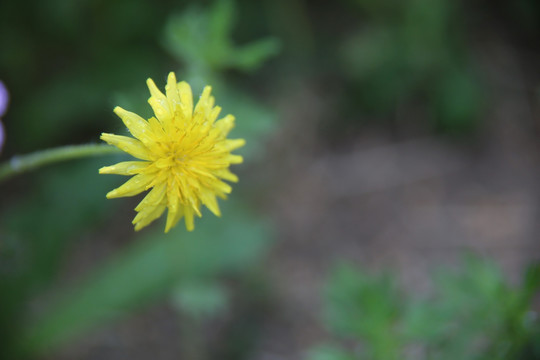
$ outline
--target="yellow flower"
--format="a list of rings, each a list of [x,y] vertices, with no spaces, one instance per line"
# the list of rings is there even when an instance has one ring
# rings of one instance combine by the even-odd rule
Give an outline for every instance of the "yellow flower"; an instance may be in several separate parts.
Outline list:
[[[216,197],[225,199],[227,194],[231,192],[231,187],[221,180],[237,182],[238,177],[229,171],[229,165],[243,162],[242,156],[230,154],[234,150],[246,144],[243,139],[227,139],[228,134],[234,125],[234,116],[228,115],[216,121],[221,109],[219,106],[214,106],[214,98],[210,95],[211,87],[205,87],[194,109],[191,86],[185,82],[177,83],[175,74],[171,72],[168,77],[165,95],[159,91],[152,79],[148,79],[147,83],[151,96],[148,101],[156,115],[147,121],[138,115],[118,107],[113,110],[122,120],[134,138],[105,133],[101,134],[101,139],[142,161],[128,161],[101,168],[99,174],[134,175],[130,180],[107,194],[107,198],[133,196],[147,190],[151,189],[135,209],[138,212],[133,221],[135,230],[139,230],[161,216],[167,208],[166,233],[184,216],[186,227],[190,232],[194,227],[194,215],[201,216],[201,203],[217,216],[221,216]]]

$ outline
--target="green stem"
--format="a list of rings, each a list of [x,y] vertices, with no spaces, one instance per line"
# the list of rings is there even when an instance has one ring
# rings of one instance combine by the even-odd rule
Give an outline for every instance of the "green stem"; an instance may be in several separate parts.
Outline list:
[[[12,157],[10,160],[0,165],[0,182],[4,181],[11,177],[24,172],[36,169],[42,166],[67,160],[92,156],[116,153],[120,151],[116,148],[108,145],[89,144],[87,145],[77,145],[67,146],[44,150],[25,155]]]

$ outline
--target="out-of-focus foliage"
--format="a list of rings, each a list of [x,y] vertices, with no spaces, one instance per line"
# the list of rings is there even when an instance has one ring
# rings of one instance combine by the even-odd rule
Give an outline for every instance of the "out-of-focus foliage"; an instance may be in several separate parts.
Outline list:
[[[363,21],[354,33],[343,40],[340,53],[343,72],[358,94],[357,99],[361,101],[361,108],[385,114],[417,98],[426,99],[436,128],[449,132],[459,132],[473,128],[477,120],[482,102],[482,94],[483,90],[475,73],[474,65],[470,62],[461,12],[461,2],[442,0],[409,0],[405,1],[383,0],[356,0],[353,4]]]
[[[188,71],[195,71],[207,72],[212,70],[217,71],[227,69],[236,69],[244,71],[251,71],[261,66],[264,61],[268,58],[277,54],[279,50],[279,41],[274,38],[261,39],[249,44],[238,47],[233,44],[232,33],[236,18],[235,5],[231,0],[215,1],[209,12],[196,7],[193,7],[170,19],[167,25],[165,36],[165,43],[170,52],[188,67]]]
[[[311,351],[309,358],[312,360],[354,360],[357,358],[349,352],[345,350],[338,346],[328,345],[322,345]]]
[[[369,275],[349,265],[343,265],[334,270],[327,284],[325,294],[325,320],[328,327],[335,336],[335,341],[311,350],[309,358],[315,360],[367,359],[381,360],[398,359],[537,359],[540,355],[533,342],[538,339],[540,327],[536,314],[530,309],[533,296],[540,287],[540,268],[535,265],[530,267],[521,286],[513,289],[504,279],[499,270],[493,263],[469,256],[458,271],[441,271],[434,279],[432,292],[422,298],[407,296],[400,290],[388,275],[378,276]]]
[[[0,51],[0,75],[9,87],[13,101],[6,123],[8,138],[7,154],[14,150],[23,152],[59,143],[96,140],[101,132],[120,126],[111,111],[115,104],[150,116],[144,79],[154,77],[159,85],[174,63],[182,80],[194,81],[195,93],[208,83],[214,87],[213,93],[225,110],[221,114],[232,113],[238,118],[235,136],[246,138],[249,147],[243,155],[248,162],[262,154],[264,138],[275,128],[275,115],[244,90],[225,81],[224,69],[253,71],[278,50],[276,39],[267,39],[239,47],[233,46],[232,33],[236,10],[231,1],[218,1],[206,8],[182,7],[172,3],[163,7],[138,0],[131,2],[110,3],[87,1],[67,6],[64,2],[29,4],[19,7],[12,3],[0,3],[0,46],[13,48],[13,52]],[[29,189],[0,209],[0,338],[0,357],[16,358],[22,354],[35,355],[67,343],[88,331],[151,302],[168,297],[181,316],[200,322],[229,309],[228,290],[221,280],[225,276],[241,276],[263,254],[272,234],[269,226],[255,216],[246,199],[222,203],[223,217],[212,221],[205,217],[197,231],[190,233],[177,230],[165,235],[157,227],[135,235],[121,251],[68,289],[54,285],[74,238],[84,239],[85,235],[108,222],[120,203],[105,200],[105,193],[126,179],[119,177],[104,178],[96,173],[98,168],[114,160],[109,158],[55,166],[40,172],[34,177],[22,177],[22,181]],[[34,36],[15,23],[25,15],[36,18],[33,25],[40,36]],[[41,62],[23,64],[13,56],[24,54],[50,54]],[[30,311],[28,303],[43,296],[49,300],[41,311]],[[57,51],[51,51],[45,44],[54,45]],[[240,198],[242,191],[236,191],[233,197]],[[25,41],[9,43],[18,37]],[[26,6],[36,11],[28,13]],[[169,50],[175,60],[166,55]],[[48,14],[37,13],[40,8]]]
[[[106,217],[111,215],[112,206],[101,200],[103,192],[112,185],[112,180],[98,181],[98,174],[93,170],[100,165],[101,160],[87,160],[75,165],[63,166],[55,166],[42,172],[36,176],[36,185],[26,190],[26,197],[21,199],[16,203],[10,203],[9,208],[0,208],[0,334],[1,340],[0,356],[13,357],[10,348],[18,335],[22,317],[28,313],[28,299],[45,290],[54,280],[62,263],[64,254],[70,248],[67,240],[81,233],[79,229],[89,228],[103,223]],[[86,190],[80,192],[81,187]]]
[[[259,94],[275,96],[271,101],[282,105],[298,98],[296,88],[307,92],[306,100],[288,106],[292,118],[307,129],[315,125],[310,111],[326,100],[336,105],[326,119],[340,135],[347,131],[342,119],[358,122],[377,113],[392,118],[405,106],[419,106],[434,128],[445,133],[472,130],[486,99],[471,49],[469,13],[482,13],[467,8],[471,2],[446,0],[350,0],[339,2],[311,2],[298,0],[176,1],[123,0],[39,1],[0,1],[0,78],[10,90],[11,104],[3,120],[7,136],[1,159],[51,146],[96,141],[102,131],[114,132],[123,127],[111,110],[116,105],[151,117],[145,78],[152,77],[161,89],[170,70],[192,85],[196,96],[209,83],[224,115],[230,113],[237,117],[233,136],[247,139],[247,145],[239,151],[250,164],[262,159],[265,140],[277,127],[276,112],[260,100]],[[15,359],[23,352],[34,355],[76,340],[86,332],[151,303],[164,299],[190,329],[182,342],[192,347],[182,357],[212,358],[205,339],[204,325],[237,305],[231,277],[240,283],[241,312],[248,313],[223,336],[231,359],[249,358],[249,348],[257,342],[259,322],[266,314],[256,307],[271,297],[261,284],[265,271],[255,264],[264,254],[273,232],[251,206],[259,200],[246,197],[261,184],[249,184],[240,166],[240,183],[223,207],[223,219],[204,217],[192,235],[178,229],[164,237],[159,224],[141,233],[132,235],[125,200],[107,201],[103,195],[126,179],[96,175],[99,167],[122,160],[107,158],[53,166],[0,187],[0,358]],[[426,299],[407,297],[389,276],[374,277],[348,267],[333,273],[327,292],[327,321],[336,341],[312,352],[313,360],[384,359],[483,359],[540,358],[531,340],[540,338],[529,300],[538,287],[539,271],[532,269],[521,288],[511,288],[491,264],[471,259],[458,274],[438,276],[434,292]],[[521,38],[538,41],[540,5],[537,0],[485,1],[509,21]],[[70,286],[57,285],[62,271],[68,268],[70,250],[103,238],[110,244],[108,260],[89,260],[97,268],[72,275]],[[324,93],[316,95],[319,82],[324,84]],[[405,125],[418,125],[415,118]]]
[[[117,257],[113,259],[90,275],[75,288],[63,295],[50,308],[44,316],[31,323],[21,339],[21,348],[29,353],[40,352],[63,343],[104,322],[115,318],[170,292],[175,285],[173,300],[184,309],[196,315],[201,312],[212,312],[216,309],[226,305],[218,285],[209,286],[205,279],[215,279],[216,276],[247,269],[263,252],[268,243],[270,233],[267,225],[254,218],[244,209],[229,204],[224,209],[224,219],[207,217],[201,220],[200,230],[192,232],[176,229],[169,234],[153,233],[142,235],[139,240]]]
[[[195,279],[198,281],[191,283],[182,283],[175,289],[172,297],[174,305],[182,312],[184,312],[195,318],[210,318],[222,312],[228,307],[227,292],[224,287],[218,284],[207,281],[205,283],[204,279]]]
[[[173,6],[173,2],[164,1],[160,7],[144,0],[110,2],[89,0],[70,2],[55,0],[47,2],[28,0],[25,4],[9,1],[0,1],[0,75],[13,95],[10,111],[4,122],[8,136],[6,151],[27,152],[61,143],[70,143],[91,140],[113,117],[110,109],[114,106],[110,96],[113,91],[132,88],[140,83],[140,78],[163,71],[166,60],[160,53],[155,29],[161,29],[170,11],[179,5]]]

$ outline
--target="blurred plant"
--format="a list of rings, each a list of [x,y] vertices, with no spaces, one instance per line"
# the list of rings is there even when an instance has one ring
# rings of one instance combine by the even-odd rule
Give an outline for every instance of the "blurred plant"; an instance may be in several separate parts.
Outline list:
[[[348,265],[342,265],[333,272],[326,286],[325,321],[337,341],[312,349],[308,358],[314,360],[371,359],[375,360],[408,359],[521,359],[540,358],[540,352],[531,346],[538,337],[540,328],[536,313],[531,310],[531,303],[540,286],[540,266],[536,265],[530,267],[520,288],[513,289],[505,282],[496,266],[489,262],[470,256],[458,272],[443,271],[436,278],[432,295],[423,299],[405,297],[388,275],[382,276],[370,276]]]
[[[245,71],[252,71],[258,68],[270,57],[277,55],[281,46],[278,40],[274,38],[262,39],[240,47],[233,44],[232,33],[236,15],[235,3],[230,0],[214,1],[213,6],[208,11],[204,11],[197,7],[193,7],[176,16],[172,16],[166,27],[165,47],[185,65],[188,73],[203,75],[230,69]]]
[[[344,73],[358,90],[358,96],[363,108],[381,113],[390,111],[419,97],[426,100],[436,128],[448,132],[462,132],[474,128],[482,101],[482,88],[474,72],[474,68],[468,57],[461,14],[459,10],[459,2],[448,0],[409,0],[405,1],[385,0],[357,0],[353,3],[365,14],[365,20],[359,30],[348,37],[341,45],[340,55]]]
[[[67,251],[75,239],[93,239],[95,229],[106,224],[116,208],[102,199],[106,190],[115,186],[115,179],[97,177],[96,169],[104,165],[104,160],[88,159],[75,163],[54,165],[39,172],[34,176],[20,178],[25,190],[3,200],[0,217],[0,358],[32,357],[57,349],[90,330],[157,300],[169,297],[182,318],[208,318],[228,309],[227,289],[222,280],[225,275],[245,276],[263,254],[271,238],[271,229],[266,222],[256,217],[246,198],[224,204],[224,220],[203,218],[197,232],[187,233],[178,228],[172,229],[166,237],[154,227],[132,237],[132,241],[109,261],[93,270],[75,285],[65,287],[57,284],[59,272],[66,260]],[[103,107],[103,94],[115,87],[114,83],[119,77],[134,78],[133,74],[153,73],[160,63],[154,59],[147,63],[145,54],[155,53],[129,44],[130,32],[120,35],[120,28],[113,27],[106,40],[88,40],[90,47],[101,47],[96,56],[106,54],[123,65],[115,72],[117,62],[102,60],[96,65],[71,68],[20,103],[27,107],[9,114],[17,118],[12,147],[25,149],[25,141],[19,141],[25,129],[36,130],[26,139],[38,139],[31,146],[53,143],[64,136],[73,137],[73,129],[83,123],[95,125],[95,109]],[[212,48],[228,54],[227,66],[218,65],[213,57],[201,58],[196,71],[188,70],[182,78],[197,77],[197,85],[211,83],[221,99],[227,112],[234,113],[239,120],[236,133],[251,143],[242,150],[245,160],[252,161],[263,151],[262,141],[275,127],[275,115],[247,94],[223,79],[223,70],[227,68],[253,70],[276,50],[275,40],[240,48],[232,46],[230,35],[231,18],[220,28],[214,21],[225,21],[227,12],[233,14],[233,4],[217,1],[209,11],[200,10],[201,18],[212,19],[206,24],[214,26]],[[76,147],[82,152],[75,154],[74,148],[66,147],[13,158],[0,168],[9,176],[44,165],[75,157],[115,152],[111,146],[89,145]],[[117,93],[121,105],[142,103],[140,94],[126,85]],[[141,19],[146,7],[135,1],[129,9]],[[150,29],[140,29],[127,20],[126,29],[135,29],[157,35]],[[117,161],[127,160],[123,154],[110,154]],[[193,336],[204,339],[197,329],[193,329]],[[116,38],[114,52],[107,47]],[[182,57],[179,63],[193,69]],[[5,54],[0,54],[0,67],[5,60]],[[108,15],[110,5],[103,4],[104,10]],[[29,307],[33,303],[40,303],[39,308]],[[222,11],[223,19],[214,18]],[[105,64],[108,71],[98,71]],[[175,42],[167,46],[184,46]],[[50,300],[41,304],[42,297]],[[225,31],[218,37],[216,31]],[[16,189],[17,184],[7,183]]]
[[[28,324],[19,342],[21,352],[29,354],[41,353],[62,344],[103,323],[117,318],[170,293],[175,303],[196,316],[212,314],[227,305],[218,285],[205,285],[221,276],[236,273],[255,264],[268,244],[270,233],[268,225],[255,218],[242,205],[227,202],[225,221],[208,217],[201,219],[201,225],[196,232],[186,232],[178,228],[168,234],[157,232],[142,235],[139,241],[89,275],[75,287],[64,291],[42,316]],[[173,232],[181,233],[176,239],[171,237]],[[204,297],[205,303],[198,302]]]

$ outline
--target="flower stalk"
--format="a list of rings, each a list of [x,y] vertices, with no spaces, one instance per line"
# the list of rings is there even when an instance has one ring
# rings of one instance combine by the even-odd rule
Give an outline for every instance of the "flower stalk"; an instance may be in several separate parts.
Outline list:
[[[30,154],[13,157],[9,160],[0,165],[0,182],[4,181],[16,175],[39,168],[46,165],[73,159],[116,153],[121,151],[112,146],[99,144],[88,144],[86,145],[75,145],[59,147],[35,152]]]

